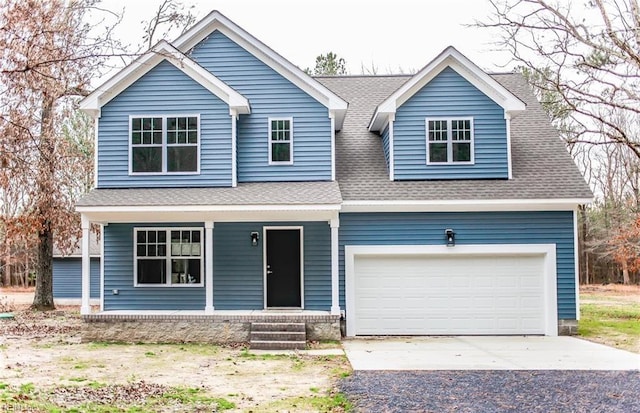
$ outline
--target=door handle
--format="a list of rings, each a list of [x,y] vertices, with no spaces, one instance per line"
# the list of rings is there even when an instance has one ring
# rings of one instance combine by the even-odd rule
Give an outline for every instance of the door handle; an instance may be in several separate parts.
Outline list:
[[[272,272],[274,271],[269,270],[266,271],[267,275],[274,273]]]

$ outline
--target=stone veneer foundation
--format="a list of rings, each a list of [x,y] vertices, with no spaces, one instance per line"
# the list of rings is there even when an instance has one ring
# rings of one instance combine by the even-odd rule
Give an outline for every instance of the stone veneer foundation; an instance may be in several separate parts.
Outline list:
[[[578,321],[573,319],[559,319],[558,322],[558,334],[562,336],[566,336],[577,335]]]
[[[305,323],[307,340],[340,340],[340,316],[336,315],[224,315],[131,315],[102,313],[102,314],[83,315],[82,342],[94,341],[140,343],[233,343],[248,342],[250,338],[250,327],[252,322],[278,322]]]

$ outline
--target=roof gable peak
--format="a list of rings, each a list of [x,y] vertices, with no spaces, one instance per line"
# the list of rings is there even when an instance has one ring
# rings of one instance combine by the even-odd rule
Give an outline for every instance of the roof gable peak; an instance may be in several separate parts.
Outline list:
[[[389,121],[390,117],[395,114],[397,109],[438,75],[447,68],[451,68],[499,105],[505,110],[505,114],[513,115],[525,110],[526,106],[521,100],[485,72],[460,52],[454,46],[449,46],[386,99],[377,107],[368,127],[370,131],[381,131]]]
[[[217,10],[214,10],[174,41],[173,43],[182,53],[186,53],[211,34],[217,30],[245,49],[265,64],[273,69],[285,78],[307,93],[323,105],[328,108],[330,115],[335,118],[336,129],[340,131],[349,104],[333,92],[317,81],[232,21]]]
[[[81,101],[79,105],[80,109],[94,116],[99,116],[101,108],[132,84],[154,68],[163,61],[167,61],[229,105],[230,111],[236,114],[249,113],[250,109],[249,103],[246,98],[199,65],[165,40],[161,40],[150,49],[104,83]]]

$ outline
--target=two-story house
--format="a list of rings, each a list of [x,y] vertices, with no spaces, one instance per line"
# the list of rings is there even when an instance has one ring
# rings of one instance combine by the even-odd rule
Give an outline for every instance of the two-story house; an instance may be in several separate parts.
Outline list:
[[[172,43],[162,41],[81,101],[81,108],[96,120],[96,187],[77,204],[87,241],[91,222],[103,225],[99,313],[90,311],[90,260],[88,244],[83,248],[82,313],[85,317],[87,338],[143,340],[159,332],[163,341],[248,341],[251,322],[304,322],[309,338],[338,338],[341,319],[348,335],[517,334],[553,335],[570,332],[577,320],[577,205],[588,203],[593,196],[522,76],[514,73],[489,75],[450,46],[413,76],[344,76],[312,78],[216,10]],[[106,328],[126,320],[119,329]]]

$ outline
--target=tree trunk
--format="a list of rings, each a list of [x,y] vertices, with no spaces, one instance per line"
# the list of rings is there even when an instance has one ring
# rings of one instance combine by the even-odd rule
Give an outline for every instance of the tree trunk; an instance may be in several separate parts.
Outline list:
[[[50,186],[54,184],[55,157],[53,113],[54,99],[50,96],[44,95],[41,123],[39,166],[40,178],[38,182],[38,214],[41,227],[38,232],[37,259],[36,268],[36,285],[34,299],[32,307],[39,310],[51,310],[55,309],[53,298],[52,262],[53,258],[53,235],[50,217],[52,215],[54,206],[50,194]]]
[[[630,284],[630,280],[629,273],[628,264],[626,260],[625,259],[622,263],[623,285],[628,285]]]

